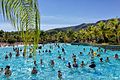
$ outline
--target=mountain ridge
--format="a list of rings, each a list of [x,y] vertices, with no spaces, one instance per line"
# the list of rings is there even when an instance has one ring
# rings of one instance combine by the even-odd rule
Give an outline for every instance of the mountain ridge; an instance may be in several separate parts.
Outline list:
[[[50,32],[61,31],[68,31],[66,30],[70,29],[74,31],[79,31],[81,29],[85,29],[89,26],[94,25],[94,26],[98,24],[97,23],[101,22],[99,21],[107,22],[107,21],[115,19],[116,18],[110,18],[112,19],[102,20],[97,21],[94,23],[83,23],[79,25],[73,26],[64,27],[60,28],[51,29],[46,31],[46,32]],[[120,21],[120,18],[117,19]]]

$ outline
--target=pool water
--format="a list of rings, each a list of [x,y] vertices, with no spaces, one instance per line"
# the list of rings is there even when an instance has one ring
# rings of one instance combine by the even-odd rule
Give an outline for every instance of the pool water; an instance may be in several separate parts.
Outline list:
[[[60,48],[59,48],[53,44],[46,44],[40,49],[37,50],[36,63],[37,61],[37,67],[36,67],[38,71],[37,75],[31,75],[32,68],[34,67],[33,59],[31,58],[23,58],[22,53],[21,51],[19,57],[14,56],[16,55],[16,52],[14,51],[12,46],[8,47],[1,47],[0,50],[0,67],[6,68],[6,65],[10,65],[10,68],[12,72],[12,75],[7,79],[4,74],[5,73],[0,73],[0,80],[59,80],[58,77],[58,71],[59,69],[62,73],[62,80],[120,80],[120,60],[118,60],[114,59],[114,55],[117,53],[119,56],[120,51],[115,51],[107,50],[107,52],[106,53],[102,52],[97,52],[98,47],[89,46],[79,45],[75,45],[59,43],[60,47]],[[94,51],[95,52],[100,53],[102,58],[103,58],[103,62],[102,64],[99,60],[99,57],[95,57],[94,59],[95,65],[96,63],[96,68],[95,70],[90,68],[89,66],[91,63],[91,58],[88,54],[88,53],[90,50],[91,47]],[[66,66],[68,62],[70,62],[72,66],[73,61],[72,56],[73,52],[75,54],[77,59],[77,63],[79,66],[78,68],[74,68],[72,67],[71,69],[67,67]],[[12,52],[13,55],[11,59],[5,60],[5,54],[9,54],[9,52]],[[49,64],[51,59],[55,61],[55,65],[52,69]],[[82,68],[80,67],[81,61],[84,61],[86,65],[86,66]],[[111,62],[105,62],[106,57],[109,57],[110,61]],[[43,59],[43,65],[40,65],[40,59]],[[41,52],[43,51],[47,50],[51,50],[51,53],[46,52]],[[58,55],[61,54],[62,57],[62,59],[59,59],[58,60]],[[63,53],[61,48],[63,48],[65,49],[65,54]],[[22,45],[18,47],[21,49],[23,49]],[[78,54],[83,51],[83,55]],[[64,57],[65,59],[66,60],[62,60]],[[85,48],[85,51],[82,49]],[[104,50],[102,47],[101,50]],[[39,53],[39,50],[40,50],[41,53]],[[59,50],[61,52],[59,53],[58,52]],[[52,46],[51,48],[49,47]],[[29,55],[29,52],[28,53]]]

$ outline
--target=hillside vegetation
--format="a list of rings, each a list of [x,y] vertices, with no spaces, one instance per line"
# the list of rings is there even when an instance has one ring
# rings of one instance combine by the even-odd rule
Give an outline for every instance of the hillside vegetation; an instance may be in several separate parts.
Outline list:
[[[77,26],[62,28],[49,30],[47,31],[41,31],[40,36],[39,43],[57,42],[72,43],[78,43],[82,42],[91,43],[102,43],[115,44],[119,44],[120,42],[120,22],[119,18],[114,18],[112,19],[106,20],[102,20],[95,23],[84,24],[86,23]],[[7,42],[11,43],[18,42],[22,42],[21,35],[20,37],[21,32],[4,32],[2,29],[0,32],[0,41],[3,42]],[[28,42],[31,43],[33,40],[32,39]]]

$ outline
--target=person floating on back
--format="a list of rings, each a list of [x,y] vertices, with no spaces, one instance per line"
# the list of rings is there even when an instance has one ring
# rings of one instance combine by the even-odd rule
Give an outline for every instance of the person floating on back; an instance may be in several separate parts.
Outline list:
[[[95,69],[96,66],[94,62],[90,62],[92,63],[89,65],[90,68]]]

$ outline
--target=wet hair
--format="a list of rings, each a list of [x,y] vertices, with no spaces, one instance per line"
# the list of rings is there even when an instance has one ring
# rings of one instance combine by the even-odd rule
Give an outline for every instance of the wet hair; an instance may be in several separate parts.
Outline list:
[[[6,68],[10,69],[9,68],[11,67],[7,65]]]
[[[61,72],[59,69],[58,72]]]

